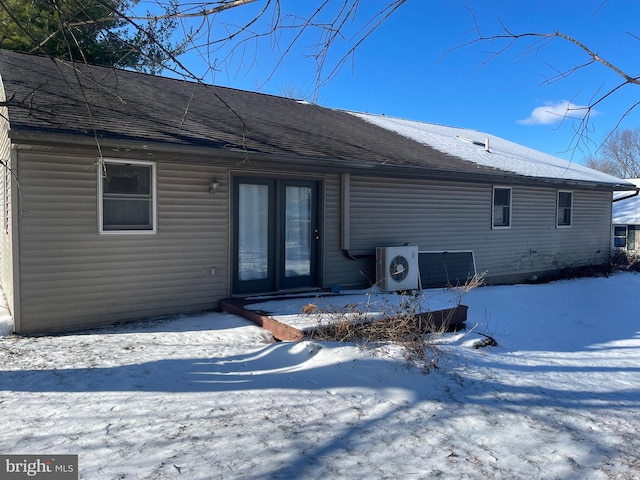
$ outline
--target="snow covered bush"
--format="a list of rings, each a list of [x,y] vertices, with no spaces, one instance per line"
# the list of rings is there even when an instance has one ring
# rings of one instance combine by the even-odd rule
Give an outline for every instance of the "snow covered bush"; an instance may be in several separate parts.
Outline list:
[[[308,314],[317,316],[318,326],[309,336],[317,340],[355,343],[363,347],[373,347],[383,344],[394,344],[403,347],[407,361],[427,371],[438,366],[438,338],[447,332],[464,327],[464,323],[459,321],[460,311],[467,308],[461,303],[465,294],[483,283],[483,275],[478,275],[469,279],[465,284],[445,289],[447,303],[446,307],[429,305],[428,291],[403,292],[396,294],[389,294],[381,299],[369,294],[367,303],[321,308],[310,305],[305,307]],[[436,290],[436,294],[443,294],[442,290]]]
[[[612,270],[631,271],[640,272],[640,254],[635,252],[622,249],[617,249],[612,252],[611,260]]]

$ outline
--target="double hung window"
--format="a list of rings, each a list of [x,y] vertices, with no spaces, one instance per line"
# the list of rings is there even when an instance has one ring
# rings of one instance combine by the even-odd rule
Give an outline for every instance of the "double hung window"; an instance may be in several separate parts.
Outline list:
[[[511,193],[512,191],[510,187],[493,187],[492,228],[509,228],[511,225]]]
[[[614,226],[614,248],[627,248],[628,228],[625,224],[624,226]]]
[[[105,160],[103,165],[100,165],[98,182],[99,186],[99,209],[100,213],[99,226],[101,233],[121,232],[126,233],[152,233],[156,232],[155,217],[156,208],[155,181],[155,165],[148,162]]]
[[[637,226],[635,225],[617,225],[612,228],[614,228],[614,248],[622,249],[626,249],[630,251],[636,251]]]
[[[570,227],[572,224],[572,222],[573,193],[569,191],[558,191],[557,198],[557,227]]]

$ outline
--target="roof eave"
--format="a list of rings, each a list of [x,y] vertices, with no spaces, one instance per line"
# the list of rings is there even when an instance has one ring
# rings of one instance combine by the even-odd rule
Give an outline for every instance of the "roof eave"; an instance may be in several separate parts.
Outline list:
[[[588,188],[611,191],[616,190],[634,190],[638,188],[633,185],[566,179],[527,176],[496,169],[495,173],[475,172],[415,166],[401,165],[390,163],[359,163],[349,160],[327,157],[306,157],[250,151],[236,147],[219,148],[212,146],[181,144],[173,144],[142,139],[99,138],[55,132],[45,132],[26,129],[13,129],[8,132],[13,145],[45,146],[65,148],[72,146],[94,149],[96,156],[108,150],[145,152],[150,156],[153,152],[191,154],[201,159],[188,161],[204,162],[213,155],[237,161],[262,161],[287,165],[322,167],[326,170],[333,170],[337,172],[357,172],[364,175],[390,175],[394,176],[480,183],[508,183],[516,185],[544,185],[560,188]]]

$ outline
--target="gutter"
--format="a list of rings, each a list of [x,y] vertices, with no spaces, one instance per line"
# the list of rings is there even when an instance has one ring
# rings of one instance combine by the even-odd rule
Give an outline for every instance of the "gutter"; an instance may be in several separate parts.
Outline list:
[[[64,132],[56,133],[13,129],[9,131],[10,139],[14,145],[55,146],[66,148],[75,146],[95,151],[89,154],[97,155],[97,142],[105,152],[110,149],[129,155],[142,155],[145,160],[157,160],[167,155],[179,154],[171,160],[179,162],[178,158],[189,154],[200,158],[191,157],[189,161],[197,163],[212,163],[212,155],[218,155],[231,163],[236,161],[238,166],[248,161],[263,161],[288,167],[310,167],[336,173],[347,171],[363,175],[392,175],[398,178],[418,178],[436,180],[460,181],[472,183],[507,182],[516,185],[543,185],[564,188],[594,188],[602,190],[636,190],[631,185],[604,183],[596,181],[538,177],[531,177],[488,167],[478,171],[455,170],[435,167],[425,167],[414,164],[404,165],[395,163],[373,162],[358,163],[352,160],[329,157],[301,157],[293,154],[267,153],[248,150],[229,145],[197,145],[169,144],[161,142],[105,137],[96,142],[95,137],[90,136],[82,137]],[[135,156],[129,158],[143,158]]]
[[[631,198],[633,198],[639,195],[640,193],[640,189],[636,189],[634,193],[629,195],[625,196],[615,199],[612,200],[612,204],[613,203]]]
[[[408,165],[388,164],[371,162],[359,164],[353,161],[336,158],[299,157],[292,155],[262,153],[234,148],[186,145],[107,139],[103,139],[99,142],[106,156],[115,156],[106,152],[111,149],[118,157],[124,154],[125,158],[151,160],[163,160],[181,163],[180,158],[190,155],[189,162],[216,164],[220,166],[239,166],[249,162],[267,162],[274,165],[282,164],[284,168],[312,168],[316,171],[339,173],[347,171],[361,175],[388,175],[399,178],[457,181],[479,184],[505,182],[515,185],[538,186],[548,186],[556,188],[586,188],[610,191],[617,190],[636,190],[629,185],[587,181],[525,176],[498,170],[491,172],[474,172]],[[66,149],[76,147],[88,150],[86,154],[95,156],[99,155],[95,140],[90,138],[79,142],[77,137],[67,137],[66,142],[44,135],[40,136],[18,135],[14,134],[11,139],[14,145],[58,147]],[[220,158],[213,159],[214,154]]]

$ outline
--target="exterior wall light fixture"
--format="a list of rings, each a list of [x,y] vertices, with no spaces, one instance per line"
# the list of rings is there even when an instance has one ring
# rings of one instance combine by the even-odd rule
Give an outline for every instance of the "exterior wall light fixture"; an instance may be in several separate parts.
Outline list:
[[[210,194],[215,194],[218,190],[220,186],[220,185],[219,181],[215,178],[213,178],[210,183],[210,191],[209,189]]]

